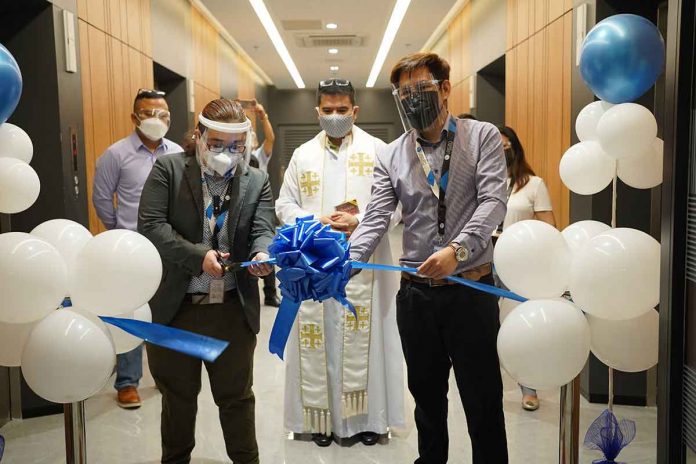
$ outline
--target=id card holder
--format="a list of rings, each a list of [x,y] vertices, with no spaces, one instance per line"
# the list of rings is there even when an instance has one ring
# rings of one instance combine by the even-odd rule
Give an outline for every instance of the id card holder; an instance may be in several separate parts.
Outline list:
[[[209,304],[219,304],[224,302],[224,288],[225,284],[224,279],[213,279],[210,281],[209,296]]]

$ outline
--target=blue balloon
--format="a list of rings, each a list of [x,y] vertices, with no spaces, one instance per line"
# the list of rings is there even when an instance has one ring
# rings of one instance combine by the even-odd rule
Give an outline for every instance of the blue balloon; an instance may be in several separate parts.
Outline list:
[[[597,24],[589,33],[584,42],[580,59],[580,71],[583,79],[596,96],[603,100],[615,104],[635,101],[655,84],[658,77],[663,71],[665,63],[665,48],[664,41],[657,27],[646,18],[631,14],[619,14],[608,18]]]
[[[22,76],[18,64],[10,52],[0,43],[0,124],[5,123],[14,111],[19,101],[22,90]]]

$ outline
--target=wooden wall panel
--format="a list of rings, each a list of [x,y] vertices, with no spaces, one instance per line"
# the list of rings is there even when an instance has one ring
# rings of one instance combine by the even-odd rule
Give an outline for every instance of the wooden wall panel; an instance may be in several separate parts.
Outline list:
[[[459,14],[448,28],[449,48],[449,54],[451,58],[450,63],[450,80],[454,85],[459,84],[464,77],[462,70],[463,66],[462,59],[462,25],[461,16]]]
[[[536,33],[542,30],[548,23],[549,1],[553,2],[555,0],[534,0],[534,22],[533,33]]]
[[[471,37],[471,31],[472,3],[468,2],[464,7],[460,15],[461,29],[461,41],[462,39],[461,55],[460,55],[462,64],[461,67],[462,76],[465,78],[470,77],[474,74],[476,70],[472,69]]]
[[[122,41],[124,36],[123,29],[123,24],[124,24],[122,16],[124,15],[121,8],[121,0],[106,0],[107,4],[107,28],[108,28],[107,32],[113,37]]]
[[[140,51],[143,50],[142,42],[141,7],[141,0],[127,0],[126,6],[127,16],[127,43],[136,50]]]
[[[530,4],[533,5],[534,0],[517,0],[516,19],[517,20],[515,44],[519,44],[530,36],[530,32],[529,24],[530,20]]]
[[[507,9],[506,14],[507,30],[506,39],[507,45],[506,49],[509,50],[513,48],[516,44],[517,32],[517,0],[507,0]]]
[[[140,21],[142,46],[141,50],[147,57],[152,57],[152,42],[151,19],[151,0],[140,0],[141,4],[140,12]]]

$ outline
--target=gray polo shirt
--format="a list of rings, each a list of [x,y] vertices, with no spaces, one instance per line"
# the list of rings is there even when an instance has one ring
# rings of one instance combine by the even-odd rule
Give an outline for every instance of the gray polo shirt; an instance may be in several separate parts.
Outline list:
[[[418,267],[442,245],[456,241],[469,250],[469,259],[457,268],[458,273],[492,261],[493,251],[491,240],[493,232],[504,219],[506,211],[506,164],[499,131],[493,124],[471,120],[455,120],[457,128],[450,168],[446,199],[447,212],[444,239],[440,245],[437,232],[437,198],[431,190],[416,153],[417,133],[411,130],[390,144],[376,156],[371,200],[361,222],[351,237],[351,258],[360,261],[367,261],[374,251],[383,234],[387,231],[392,212],[401,201],[404,224],[402,266]],[[422,143],[427,159],[440,170],[446,144],[441,142],[432,147]],[[449,119],[444,127],[448,127]]]

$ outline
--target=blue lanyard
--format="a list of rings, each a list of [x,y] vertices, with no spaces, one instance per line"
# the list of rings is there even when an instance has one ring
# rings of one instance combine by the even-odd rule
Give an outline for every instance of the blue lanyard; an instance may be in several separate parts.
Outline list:
[[[441,243],[445,235],[446,213],[446,208],[445,199],[448,182],[449,170],[456,132],[456,118],[450,117],[446,140],[446,145],[439,183],[436,183],[435,176],[430,165],[425,157],[421,144],[416,139],[416,151],[424,171],[427,181],[438,200],[438,220],[437,231]]]

